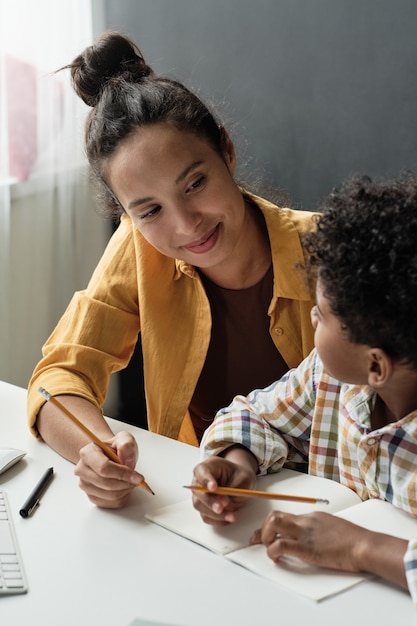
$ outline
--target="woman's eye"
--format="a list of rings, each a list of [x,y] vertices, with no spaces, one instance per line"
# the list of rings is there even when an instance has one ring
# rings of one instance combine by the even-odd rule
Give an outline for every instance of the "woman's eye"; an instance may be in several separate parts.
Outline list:
[[[144,220],[151,217],[155,217],[159,212],[161,210],[161,206],[159,205],[150,209],[144,213],[139,216],[140,221],[141,220]]]
[[[190,185],[191,190],[192,189],[195,189],[201,186],[205,179],[204,175],[203,177],[202,175],[201,177]]]

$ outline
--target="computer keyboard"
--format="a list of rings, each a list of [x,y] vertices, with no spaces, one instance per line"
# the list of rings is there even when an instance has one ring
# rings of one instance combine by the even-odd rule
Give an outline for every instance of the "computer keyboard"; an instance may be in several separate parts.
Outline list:
[[[0,489],[0,595],[25,593],[27,590],[27,583],[20,554],[18,543],[13,524],[10,508],[5,491]]]

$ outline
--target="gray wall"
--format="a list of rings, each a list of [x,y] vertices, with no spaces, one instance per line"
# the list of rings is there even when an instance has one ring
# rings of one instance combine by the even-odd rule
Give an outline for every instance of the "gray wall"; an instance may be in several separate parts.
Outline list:
[[[332,186],[353,173],[364,173],[377,176],[396,176],[402,169],[417,170],[417,1],[411,0],[220,0],[106,0],[104,13],[106,28],[122,30],[133,37],[156,72],[172,74],[219,106],[236,142],[241,160],[248,167],[239,174],[244,177],[249,171],[287,191],[297,208],[313,208]]]

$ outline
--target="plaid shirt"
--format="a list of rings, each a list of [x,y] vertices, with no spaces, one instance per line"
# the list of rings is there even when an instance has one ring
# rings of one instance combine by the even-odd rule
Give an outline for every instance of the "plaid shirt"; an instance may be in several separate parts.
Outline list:
[[[355,491],[362,499],[375,498],[383,499],[417,517],[417,410],[394,422],[372,431],[370,418],[376,395],[369,387],[341,383],[326,374],[317,352],[313,351],[302,363],[268,388],[254,391],[246,397],[237,396],[228,407],[219,411],[213,423],[206,431],[201,443],[202,457],[217,454],[234,443],[242,444],[254,454],[258,462],[260,474],[278,471],[283,465],[304,464],[309,473],[338,481]],[[410,541],[405,558],[405,565],[410,591],[417,609],[417,539]]]

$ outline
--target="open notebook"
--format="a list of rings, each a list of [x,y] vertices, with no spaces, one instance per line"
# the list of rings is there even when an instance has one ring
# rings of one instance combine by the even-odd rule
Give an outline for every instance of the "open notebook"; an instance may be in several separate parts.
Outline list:
[[[260,527],[268,512],[276,509],[293,513],[303,513],[320,510],[335,514],[367,528],[407,539],[417,535],[417,520],[387,503],[379,500],[361,501],[358,495],[346,487],[334,481],[300,473],[285,469],[276,474],[259,478],[257,488],[267,491],[314,497],[329,500],[329,504],[311,504],[250,498],[238,513],[237,522],[226,527],[216,528],[204,523],[192,505],[191,496],[181,502],[161,508],[146,515],[148,520],[199,544],[255,573],[308,598],[318,601],[336,594],[365,580],[369,576],[345,573],[307,565],[297,559],[284,557],[277,565],[267,557],[265,548],[259,545],[249,546],[249,540],[254,530]]]

